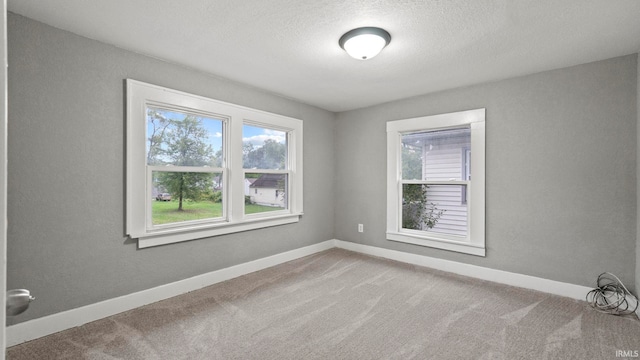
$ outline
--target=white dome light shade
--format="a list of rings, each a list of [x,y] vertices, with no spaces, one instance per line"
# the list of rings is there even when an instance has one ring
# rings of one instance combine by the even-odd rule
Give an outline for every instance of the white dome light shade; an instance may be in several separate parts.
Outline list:
[[[379,54],[383,48],[389,44],[391,37],[389,33],[383,29],[372,27],[365,27],[354,29],[344,34],[339,41],[340,46],[352,57],[359,60],[367,60],[372,58]]]

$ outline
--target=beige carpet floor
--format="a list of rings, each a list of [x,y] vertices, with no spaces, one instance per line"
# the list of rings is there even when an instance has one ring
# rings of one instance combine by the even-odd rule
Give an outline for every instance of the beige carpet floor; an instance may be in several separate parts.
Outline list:
[[[585,302],[464,277],[438,271],[372,257],[339,249],[333,249],[211,286],[194,292],[149,305],[13,347],[8,349],[8,359],[345,359],[618,359],[621,351],[640,351],[640,321],[595,312]]]

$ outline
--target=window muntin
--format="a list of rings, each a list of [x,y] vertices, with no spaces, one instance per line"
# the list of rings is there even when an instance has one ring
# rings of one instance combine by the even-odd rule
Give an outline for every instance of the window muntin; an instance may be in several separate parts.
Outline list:
[[[387,239],[484,256],[484,117],[484,109],[466,111],[387,122],[387,205]],[[470,175],[472,163],[474,171],[473,182]]]
[[[127,79],[127,178],[126,205],[127,235],[138,240],[139,247],[147,247],[297,222],[302,214],[302,148],[302,121],[294,119]],[[283,186],[273,190],[273,198],[282,198],[285,206],[275,202],[274,209],[252,209],[245,214],[244,204],[247,192],[252,190],[246,182],[245,171],[257,177],[266,174],[284,176]],[[243,148],[243,129],[261,128],[263,138],[253,138],[255,148],[269,147],[275,139],[279,147],[285,146],[284,156],[275,161],[271,153],[255,169],[244,169]],[[193,185],[183,190],[183,213],[189,213],[187,217],[166,216],[165,208],[179,205],[180,193],[171,184],[187,180]]]

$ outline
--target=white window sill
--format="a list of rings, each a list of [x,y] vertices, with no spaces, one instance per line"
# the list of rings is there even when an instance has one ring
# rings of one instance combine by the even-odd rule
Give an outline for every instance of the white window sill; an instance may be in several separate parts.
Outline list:
[[[484,246],[464,242],[441,239],[437,239],[429,237],[419,236],[411,234],[392,232],[387,232],[387,238],[388,240],[435,248],[451,251],[468,254],[484,257],[486,252]]]
[[[246,219],[242,222],[209,224],[197,227],[183,228],[176,228],[166,229],[144,233],[133,237],[138,239],[138,248],[144,248],[168,244],[233,233],[246,231],[298,222],[302,214],[290,214],[267,217]]]

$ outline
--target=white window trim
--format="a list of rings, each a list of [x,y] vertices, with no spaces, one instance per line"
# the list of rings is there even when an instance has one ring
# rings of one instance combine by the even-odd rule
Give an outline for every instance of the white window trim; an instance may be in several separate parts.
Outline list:
[[[298,222],[303,212],[303,139],[302,135],[303,124],[301,120],[241,106],[133,80],[127,78],[126,84],[127,109],[126,142],[126,232],[129,237],[138,240],[138,247],[142,248],[280,225]],[[170,107],[196,113],[215,114],[217,118],[223,119],[223,142],[225,158],[222,168],[210,168],[211,172],[223,172],[225,189],[223,201],[225,208],[222,219],[218,218],[211,221],[194,221],[153,228],[148,227],[150,193],[146,183],[148,168],[146,162],[146,105]],[[286,170],[276,172],[288,174],[288,206],[286,210],[244,215],[244,174],[242,154],[242,124],[257,125],[287,131],[288,161]],[[269,172],[266,170],[257,170],[257,172]]]
[[[485,109],[479,109],[400,120],[387,122],[387,239],[407,243],[481,256],[485,256],[486,252],[485,245]],[[401,137],[403,133],[422,131],[439,130],[458,127],[469,126],[471,130],[471,161],[474,171],[472,180],[468,185],[467,191],[468,207],[468,229],[466,238],[442,234],[405,229],[401,228],[402,200],[401,192],[402,186]],[[461,183],[460,181],[444,182],[445,183]]]

